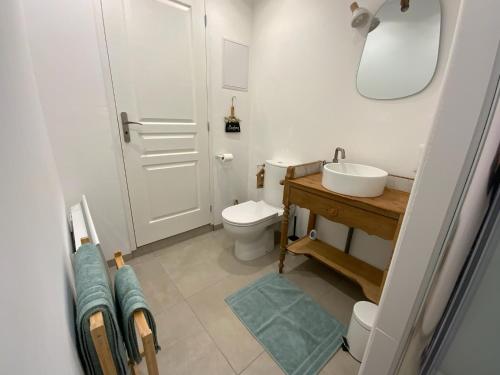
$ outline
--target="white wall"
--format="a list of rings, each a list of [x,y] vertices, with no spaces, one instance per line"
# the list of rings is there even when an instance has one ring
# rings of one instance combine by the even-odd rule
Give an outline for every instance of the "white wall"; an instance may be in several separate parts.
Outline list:
[[[437,114],[429,143],[410,203],[411,216],[407,216],[402,227],[402,235],[398,243],[393,261],[379,307],[379,312],[373,328],[360,371],[362,375],[378,375],[392,373],[405,346],[406,340],[412,328],[439,253],[442,249],[445,234],[450,224],[452,214],[457,204],[457,196],[463,186],[465,177],[461,168],[470,166],[471,160],[466,152],[471,146],[481,113],[486,91],[491,77],[491,70],[499,42],[500,24],[496,16],[500,10],[500,3],[495,0],[480,2],[472,0],[462,0],[456,34],[442,92],[439,97]]]
[[[473,174],[460,209],[456,211],[457,222],[450,245],[443,246],[432,282],[429,286],[429,291],[425,299],[425,307],[419,314],[418,318],[414,324],[413,332],[400,372],[412,372],[419,364],[423,351],[430,341],[434,331],[445,309],[462,267],[475,240],[475,236],[478,232],[491,199],[491,195],[488,190],[492,164],[495,160],[500,142],[500,105],[498,102],[495,110],[491,112],[492,123],[488,132]],[[470,368],[479,368],[479,362],[484,362],[484,358],[491,356],[494,350],[489,352],[488,348],[493,348],[492,343],[498,339],[492,326],[492,321],[487,319],[474,319],[480,321],[479,328],[491,332],[491,338],[476,329],[477,336],[481,337],[482,349],[473,361],[469,356],[463,358],[465,365],[459,361],[450,360],[447,366],[451,366],[453,361],[456,368],[461,367],[463,374],[471,373]],[[478,313],[493,317],[500,316],[500,298],[496,312],[492,304],[473,304],[477,305],[472,316],[476,317]],[[458,347],[465,348],[467,344],[462,340],[457,340]],[[466,343],[470,346],[472,336],[466,334],[462,336],[468,338]],[[441,371],[447,374],[457,374],[458,371]],[[492,370],[483,373],[500,373]],[[490,266],[490,272],[495,268]],[[499,282],[491,284],[496,286]],[[487,344],[488,339],[492,342]]]
[[[79,202],[82,194],[86,194],[103,250],[107,258],[111,259],[115,250],[120,249],[127,253],[131,248],[127,227],[128,204],[121,190],[120,179],[123,173],[123,164],[120,153],[116,153],[118,137],[114,137],[117,127],[113,108],[108,108],[104,76],[102,71],[92,1],[84,0],[75,0],[70,2],[62,0],[49,0],[41,2],[36,0],[25,0],[25,12],[34,68],[42,105],[67,207]]]
[[[362,98],[355,90],[356,72],[365,37],[349,26],[350,10],[344,3],[321,0],[306,2],[295,0],[206,0],[209,23],[207,39],[209,67],[209,116],[211,124],[211,157],[220,152],[232,152],[236,160],[224,166],[214,160],[212,169],[215,225],[221,222],[220,212],[235,200],[258,199],[261,193],[255,190],[256,165],[269,158],[279,157],[302,161],[331,158],[333,148],[339,145],[346,147],[348,159],[376,165],[396,174],[412,175],[419,154],[418,145],[425,142],[434,110],[457,8],[457,2],[450,0],[443,1],[443,46],[437,76],[431,85],[421,94],[408,99],[382,102]],[[67,206],[79,200],[82,193],[87,195],[104,251],[109,259],[115,249],[129,250],[135,248],[133,237],[129,238],[131,220],[126,192],[122,191],[124,175],[114,109],[109,107],[107,87],[109,83],[104,77],[99,47],[102,42],[102,25],[96,25],[92,2],[79,0],[68,3],[62,0],[37,1],[26,0],[25,5],[34,65],[44,111]],[[251,45],[251,73],[249,93],[222,89],[222,41],[223,37]],[[353,238],[353,253],[378,266],[384,266],[390,253],[390,244],[359,232]],[[236,113],[242,120],[242,132],[237,134],[224,133],[223,118],[229,110],[230,97],[236,95]],[[328,235],[328,240],[341,247],[347,232],[342,226],[330,226],[328,230],[320,230],[320,236]],[[359,255],[359,249],[374,245],[381,250]],[[378,0],[369,5],[373,11],[382,0]]]
[[[222,88],[222,74],[223,70],[222,57],[223,53],[222,48],[224,38],[240,43],[251,46],[252,24],[252,11],[251,0],[206,0],[208,21],[207,36],[209,95],[209,117],[211,125],[211,155],[213,166],[213,209],[214,225],[222,222],[221,211],[232,204],[235,199],[241,202],[247,200],[249,140],[251,128],[250,115],[250,97],[249,92],[231,90]],[[224,117],[229,114],[232,96],[236,96],[235,104],[236,116],[242,120],[241,127],[241,133],[225,133]],[[214,159],[214,155],[221,153],[232,153],[235,157],[232,162],[223,164]]]
[[[251,70],[252,107],[251,111],[252,129],[250,144],[249,179],[249,197],[261,197],[255,190],[253,177],[256,165],[269,158],[279,158],[302,162],[332,159],[335,147],[340,146],[346,149],[347,161],[364,163],[380,167],[393,174],[412,177],[419,158],[419,145],[425,143],[436,111],[436,106],[442,84],[443,70],[447,59],[459,4],[456,0],[442,0],[443,10],[442,37],[439,63],[434,81],[421,93],[405,99],[385,101],[370,100],[363,97],[356,91],[356,75],[365,40],[365,33],[350,27],[351,13],[347,2],[323,0],[306,1],[294,0],[257,0],[254,5],[254,17]],[[352,254],[380,267],[384,267],[390,255],[391,243],[356,231],[352,244]],[[319,236],[343,249],[346,236],[346,227],[319,222]],[[383,0],[360,4],[375,12]],[[306,224],[302,219],[302,232]]]
[[[70,252],[69,232],[67,226],[63,197],[45,127],[30,59],[21,2],[14,0],[4,0],[0,14],[0,50],[3,56],[0,65],[0,169],[2,173],[2,182],[0,186],[0,227],[1,239],[0,284],[2,299],[0,314],[2,325],[2,339],[0,345],[0,374],[82,374],[75,346],[72,293],[72,274],[69,256]]]
[[[26,0],[26,14],[29,20],[28,29],[36,75],[42,99],[42,106],[48,121],[49,134],[62,182],[66,205],[71,205],[78,201],[83,193],[87,195],[99,236],[106,256],[110,259],[116,248],[128,252],[134,248],[133,237],[129,239],[127,225],[131,225],[127,197],[120,187],[124,177],[122,160],[119,149],[114,108],[110,108],[106,95],[106,78],[103,71],[99,47],[102,29],[96,28],[96,18],[93,11],[92,2],[79,0],[68,3],[62,0],[50,0],[42,3],[34,0]],[[222,89],[222,39],[226,38],[249,45],[251,41],[252,19],[251,1],[207,0],[207,10],[209,24],[207,43],[209,66],[209,116],[211,124],[211,158],[216,153],[233,153],[236,160],[223,166],[214,160],[212,169],[214,206],[214,224],[222,223],[220,212],[236,199],[244,202],[247,198],[248,154],[250,125],[249,92]],[[225,133],[223,119],[229,110],[232,95],[236,96],[236,113],[242,120],[242,132],[238,134]]]

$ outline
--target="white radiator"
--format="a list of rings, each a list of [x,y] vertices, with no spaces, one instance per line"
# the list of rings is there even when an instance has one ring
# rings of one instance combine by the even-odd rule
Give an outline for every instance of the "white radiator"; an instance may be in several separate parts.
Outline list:
[[[81,239],[88,237],[93,244],[98,245],[99,241],[85,195],[83,195],[81,201],[77,204],[72,206],[70,210],[70,220],[73,232],[75,251],[81,246]]]

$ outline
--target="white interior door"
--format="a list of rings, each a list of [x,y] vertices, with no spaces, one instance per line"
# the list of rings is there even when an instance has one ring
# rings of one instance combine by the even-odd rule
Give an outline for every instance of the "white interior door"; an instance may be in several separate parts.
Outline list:
[[[106,37],[115,97],[118,114],[126,113],[129,120],[139,124],[129,124],[129,130],[121,129],[123,152],[136,239],[139,246],[210,223],[208,137],[207,120],[205,30],[204,17],[204,0],[101,0],[102,4]]]

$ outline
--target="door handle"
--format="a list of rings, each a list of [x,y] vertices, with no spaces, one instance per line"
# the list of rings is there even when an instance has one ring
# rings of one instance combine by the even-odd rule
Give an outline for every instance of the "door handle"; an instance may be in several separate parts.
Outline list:
[[[129,121],[128,118],[128,114],[125,112],[121,112],[120,117],[121,115],[121,119],[123,131],[123,135],[125,143],[130,143],[131,138],[130,137],[130,133],[129,126],[130,124],[143,125],[142,123],[138,122]]]

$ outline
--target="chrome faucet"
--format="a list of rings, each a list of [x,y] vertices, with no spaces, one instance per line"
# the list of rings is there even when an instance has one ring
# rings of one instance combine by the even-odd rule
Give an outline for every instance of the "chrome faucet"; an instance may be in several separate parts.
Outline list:
[[[339,151],[341,155],[341,159],[345,159],[345,149],[341,148],[342,147],[337,147],[335,150],[334,157],[332,161],[334,163],[339,163],[338,157]]]

